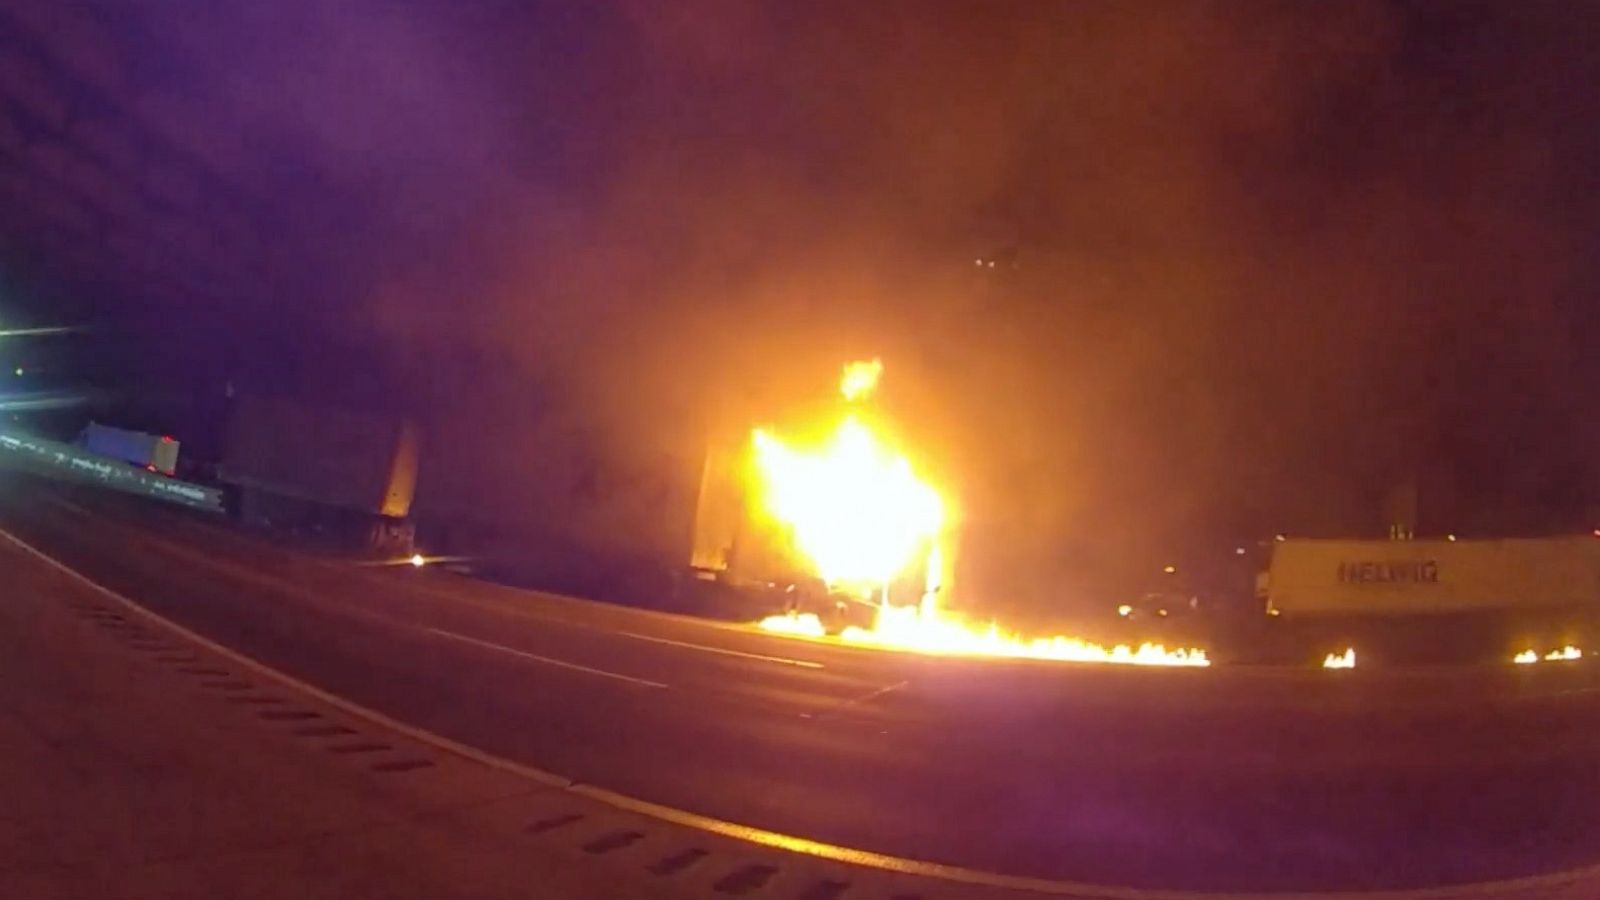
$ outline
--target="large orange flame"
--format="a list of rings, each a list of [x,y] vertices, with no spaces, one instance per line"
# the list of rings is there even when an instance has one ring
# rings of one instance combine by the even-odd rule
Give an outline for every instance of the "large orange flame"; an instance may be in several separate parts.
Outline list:
[[[764,430],[754,432],[755,459],[769,513],[791,529],[796,548],[814,563],[819,575],[830,584],[884,583],[901,573],[940,531],[944,516],[940,495],[914,474],[907,459],[886,448],[863,423],[848,416],[824,446],[809,452],[794,449]]]

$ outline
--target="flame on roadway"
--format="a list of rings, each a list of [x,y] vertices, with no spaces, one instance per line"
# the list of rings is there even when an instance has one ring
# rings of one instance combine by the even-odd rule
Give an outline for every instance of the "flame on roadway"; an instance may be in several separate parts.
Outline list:
[[[1330,653],[1326,655],[1322,663],[1322,667],[1328,669],[1353,669],[1356,664],[1356,657],[1353,647],[1347,647],[1343,654],[1336,654]]]
[[[848,363],[844,368],[840,383],[840,392],[844,399],[851,402],[867,398],[875,389],[883,371],[883,365],[880,359],[875,358],[868,361],[859,361]]]
[[[877,436],[861,418],[849,413],[820,447],[796,448],[769,431],[757,429],[752,435],[756,498],[767,514],[787,528],[796,549],[831,588],[844,588],[880,599],[872,628],[848,627],[839,636],[845,642],[913,652],[1169,666],[1209,666],[1205,651],[1193,648],[1168,649],[1160,644],[1104,646],[1065,635],[1029,639],[1003,630],[995,622],[982,627],[938,608],[949,523],[942,495],[917,474],[908,459]],[[872,394],[884,370],[880,360],[846,364],[840,380],[840,393],[848,403],[860,402]],[[827,630],[816,614],[799,612],[768,617],[757,624],[766,630],[791,636],[821,638]],[[922,595],[916,604],[895,605],[888,598],[891,581],[920,565],[924,570]]]
[[[1162,644],[1145,643],[1137,646],[1119,644],[1108,647],[1076,638],[1057,635],[1045,638],[1026,638],[1000,630],[999,625],[975,626],[934,608],[930,616],[927,610],[912,606],[890,606],[879,610],[873,628],[847,627],[838,636],[844,642],[886,649],[944,655],[970,655],[1138,665],[1205,667],[1211,665],[1203,648],[1167,648]],[[758,623],[763,630],[799,637],[824,638],[827,630],[819,618],[811,612],[769,616]]]
[[[1561,648],[1550,651],[1541,658],[1545,661],[1567,661],[1580,659],[1583,655],[1581,650],[1571,645],[1567,645]],[[1533,664],[1541,661],[1540,655],[1534,650],[1530,648],[1516,654],[1511,661],[1516,664]]]

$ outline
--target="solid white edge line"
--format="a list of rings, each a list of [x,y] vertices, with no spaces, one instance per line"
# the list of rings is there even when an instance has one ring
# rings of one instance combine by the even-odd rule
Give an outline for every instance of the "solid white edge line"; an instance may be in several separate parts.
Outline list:
[[[826,667],[818,662],[759,654],[642,634],[629,631],[615,631],[614,634],[639,640],[682,647],[701,651],[806,668],[821,669]]]
[[[913,876],[990,888],[1027,891],[1058,896],[1077,896],[1107,900],[1369,900],[1446,900],[1499,897],[1531,890],[1569,886],[1581,880],[1600,879],[1600,865],[1515,879],[1400,891],[1252,893],[1163,891],[1096,885],[994,873],[853,849],[721,820],[619,794],[486,753],[436,733],[407,724],[323,690],[196,633],[75,570],[2,527],[0,537],[72,579],[132,611],[249,670],[311,696],[348,714],[463,758],[619,809],[673,824],[781,850]]]
[[[492,650],[536,661],[541,663],[603,677],[615,679],[652,688],[668,688],[667,684],[595,668],[544,656],[501,644],[433,627],[424,627],[425,632]]]
[[[97,582],[1,527],[0,534],[12,544],[56,570],[141,616],[155,622],[206,649],[260,675],[277,681],[355,717],[473,761],[553,787],[566,788],[574,783],[571,779],[498,757],[442,736],[399,721],[376,711],[333,694],[214,641],[160,614],[150,610],[120,593]]]

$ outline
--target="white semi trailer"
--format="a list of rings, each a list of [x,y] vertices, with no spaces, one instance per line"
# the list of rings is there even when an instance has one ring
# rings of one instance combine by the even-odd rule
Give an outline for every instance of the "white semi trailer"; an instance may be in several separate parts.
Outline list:
[[[1474,540],[1349,540],[1293,539],[1274,542],[1268,567],[1258,580],[1257,593],[1265,611],[1309,653],[1336,652],[1352,645],[1360,655],[1364,644],[1378,657],[1404,657],[1414,661],[1495,660],[1532,650],[1541,654],[1570,645],[1584,646],[1600,618],[1600,537],[1585,535],[1542,538]]]

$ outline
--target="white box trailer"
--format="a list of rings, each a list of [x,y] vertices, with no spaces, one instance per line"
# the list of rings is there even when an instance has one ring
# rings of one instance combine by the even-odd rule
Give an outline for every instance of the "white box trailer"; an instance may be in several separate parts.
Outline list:
[[[78,443],[89,451],[126,462],[148,470],[171,476],[175,474],[180,445],[174,438],[102,425],[91,421],[79,437]]]
[[[1600,647],[1600,537],[1585,536],[1530,539],[1462,540],[1341,540],[1291,539],[1274,543],[1268,568],[1258,576],[1258,598],[1269,615],[1262,620],[1266,629],[1245,642],[1245,655],[1256,654],[1271,662],[1312,663],[1353,647],[1361,666],[1476,663],[1503,664],[1530,650],[1542,655],[1570,645],[1592,652]]]
[[[1569,610],[1600,606],[1600,538],[1585,536],[1529,539],[1384,541],[1298,539],[1275,542],[1264,585],[1266,608],[1271,613],[1294,617],[1319,616],[1387,617],[1515,610]]]

